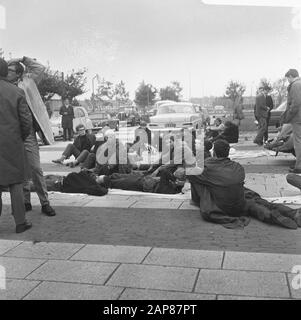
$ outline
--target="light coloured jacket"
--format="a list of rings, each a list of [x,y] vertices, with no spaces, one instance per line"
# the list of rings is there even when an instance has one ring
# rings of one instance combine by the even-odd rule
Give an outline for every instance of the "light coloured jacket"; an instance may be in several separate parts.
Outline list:
[[[282,123],[301,123],[301,79],[297,78],[295,81],[290,84],[288,88],[287,107],[286,111],[283,113],[282,118]]]

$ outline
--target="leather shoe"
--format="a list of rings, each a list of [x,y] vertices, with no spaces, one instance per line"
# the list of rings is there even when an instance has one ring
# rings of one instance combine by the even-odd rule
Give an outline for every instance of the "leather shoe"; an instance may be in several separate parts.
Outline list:
[[[32,228],[32,224],[26,221],[25,223],[17,225],[16,228],[16,233],[22,233],[31,228]]]
[[[294,217],[294,221],[297,223],[298,227],[301,227],[301,209],[297,209],[296,213]]]
[[[297,169],[295,168],[293,169],[289,169],[289,171],[290,173],[301,174],[301,169]]]
[[[271,213],[271,218],[274,223],[283,227],[290,229],[297,229],[298,227],[297,222],[296,224],[295,220],[289,218],[281,215],[279,212],[273,210]]]
[[[56,214],[55,210],[48,204],[43,206],[42,207],[42,213],[46,214],[48,216],[55,216]]]
[[[31,203],[25,203],[25,210],[26,212],[31,211],[32,211],[32,207]]]

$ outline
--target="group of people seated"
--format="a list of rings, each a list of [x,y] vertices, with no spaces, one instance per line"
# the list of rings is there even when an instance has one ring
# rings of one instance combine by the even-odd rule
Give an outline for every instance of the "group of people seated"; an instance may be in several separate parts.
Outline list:
[[[225,124],[220,118],[216,118],[213,126],[207,126],[206,129],[206,139],[213,142],[219,139],[223,139],[229,142],[230,143],[237,143],[239,138],[239,129],[237,125],[230,121],[225,121]]]
[[[193,153],[192,148],[179,136],[169,136],[161,143],[169,145],[169,152],[161,154],[160,161],[155,164],[147,164],[142,168],[134,164],[121,161],[121,153],[129,151],[135,145],[126,146],[115,138],[114,133],[106,134],[104,140],[98,143],[93,135],[86,134],[84,126],[77,127],[78,135],[73,144],[68,145],[60,158],[53,162],[60,163],[72,155],[76,158],[72,165],[81,165],[82,169],[79,173],[72,172],[67,177],[57,176],[46,176],[46,182],[49,190],[71,193],[85,193],[93,195],[106,195],[109,189],[119,189],[154,193],[173,194],[181,193],[185,184],[189,181],[191,188],[191,198],[193,203],[199,207],[202,215],[205,220],[221,224],[227,228],[241,228],[247,225],[252,217],[270,224],[276,224],[289,229],[296,229],[301,226],[301,210],[295,210],[281,204],[270,203],[262,198],[255,192],[244,187],[245,173],[244,168],[237,162],[230,160],[229,156],[230,144],[226,139],[222,139],[225,130],[219,133],[216,138],[207,140],[203,143],[198,141],[200,145],[196,147],[197,152]],[[111,143],[117,145],[116,154],[110,154],[108,150]],[[98,161],[102,153],[108,162]],[[148,143],[148,137],[146,133],[146,141],[140,141],[140,146]],[[112,165],[109,160],[111,156],[116,160]],[[203,157],[203,163],[199,161]]]

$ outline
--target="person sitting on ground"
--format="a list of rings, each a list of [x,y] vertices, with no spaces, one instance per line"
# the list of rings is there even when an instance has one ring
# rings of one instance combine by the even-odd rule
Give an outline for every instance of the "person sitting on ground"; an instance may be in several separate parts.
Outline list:
[[[55,160],[52,160],[53,163],[59,164],[63,164],[64,160],[68,159],[73,155],[76,159],[68,164],[70,167],[74,167],[84,162],[87,158],[90,152],[96,141],[96,138],[94,134],[88,134],[87,135],[85,126],[81,124],[79,124],[76,128],[77,133],[78,135],[72,144],[68,144],[65,150],[60,158]]]
[[[192,201],[200,207],[201,214],[205,220],[222,224],[228,228],[243,227],[249,223],[249,216],[253,217],[261,221],[272,224],[277,224],[290,229],[295,229],[301,226],[301,216],[299,210],[294,210],[279,204],[270,204],[266,201],[261,199],[259,195],[248,189],[244,188],[245,173],[244,169],[240,164],[229,159],[230,144],[224,140],[217,140],[214,145],[213,157],[205,160],[204,170],[201,175],[189,175],[188,178],[191,184],[191,191]],[[248,197],[244,196],[247,192]]]
[[[238,143],[239,135],[239,128],[237,125],[230,121],[226,121],[224,125],[224,130],[216,137],[211,140],[213,141],[217,141],[215,140],[222,139],[227,141],[230,143]]]
[[[216,118],[214,122],[214,126],[210,126],[206,127],[206,139],[208,140],[212,139],[216,137],[224,131],[225,127],[225,126],[220,118]]]

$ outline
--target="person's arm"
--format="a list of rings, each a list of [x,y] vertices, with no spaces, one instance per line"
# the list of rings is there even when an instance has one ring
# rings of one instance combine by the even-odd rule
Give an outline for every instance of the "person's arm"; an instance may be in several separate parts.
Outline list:
[[[21,61],[25,66],[26,68],[26,72],[25,70],[26,75],[35,81],[37,85],[41,80],[46,69],[46,67],[34,59],[27,57],[23,57]]]
[[[29,107],[26,101],[25,94],[21,93],[19,98],[18,101],[18,114],[20,123],[21,133],[21,135],[24,142],[26,138],[27,138],[31,131],[33,124],[32,115],[30,111]]]
[[[63,116],[63,115],[67,114],[63,111],[63,105],[60,109],[59,114]]]

